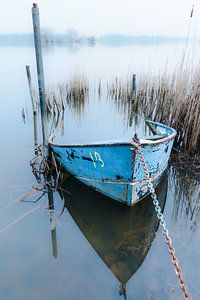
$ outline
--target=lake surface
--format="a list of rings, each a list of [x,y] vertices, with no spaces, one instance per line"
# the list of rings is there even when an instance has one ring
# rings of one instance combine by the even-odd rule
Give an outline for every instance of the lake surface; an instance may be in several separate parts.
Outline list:
[[[30,47],[0,45],[1,86],[0,135],[1,139],[0,200],[0,298],[5,300],[46,299],[77,299],[123,299],[123,295],[119,295],[120,283],[126,282],[127,299],[183,299],[166,245],[161,234],[150,198],[146,199],[131,209],[123,207],[73,181],[67,183],[72,195],[65,194],[61,196],[59,192],[53,193],[56,217],[56,241],[50,222],[50,213],[48,209],[48,199],[46,193],[37,203],[27,202],[37,200],[41,193],[32,193],[32,187],[37,185],[29,164],[30,160],[34,157],[32,116],[30,99],[24,65],[30,65],[34,84],[36,86],[36,77],[34,49]],[[156,73],[165,69],[167,64],[169,70],[173,71],[185,46],[180,44],[140,45],[117,47],[108,47],[101,45],[71,48],[63,47],[51,47],[44,50],[44,65],[46,86],[52,86],[69,79],[73,73],[85,73],[92,87],[100,79],[105,82],[112,81],[116,77],[125,78],[135,72],[138,78],[144,73]],[[199,260],[200,230],[199,226],[200,212],[199,198],[200,194],[199,178],[192,177],[183,170],[170,166],[166,175],[158,188],[158,196],[164,210],[164,215],[178,255],[190,292],[194,299],[200,299],[200,275]],[[92,96],[92,91],[81,116],[71,109],[66,109],[64,136],[60,127],[55,133],[62,138],[73,141],[83,141],[131,138],[136,130],[141,135],[145,134],[144,124],[133,121],[131,127],[127,121],[126,110],[120,109],[114,101],[105,98],[100,100]],[[67,199],[63,214],[62,212],[65,197]],[[25,123],[22,117],[22,109],[25,114]]]

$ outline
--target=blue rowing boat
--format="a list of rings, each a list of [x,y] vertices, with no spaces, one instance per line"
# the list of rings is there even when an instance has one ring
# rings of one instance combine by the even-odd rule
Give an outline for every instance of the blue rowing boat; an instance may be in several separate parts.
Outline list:
[[[54,154],[56,161],[70,173],[80,181],[109,197],[127,205],[132,206],[140,200],[144,198],[149,192],[145,176],[139,156],[135,152],[136,149],[132,141],[116,141],[102,142],[87,144],[57,145],[50,139],[49,143],[50,147]],[[172,148],[176,132],[173,128],[169,127],[157,122],[146,121],[154,135],[152,135],[140,140],[142,150],[150,175],[154,187],[156,187],[160,180],[162,175],[166,169]]]

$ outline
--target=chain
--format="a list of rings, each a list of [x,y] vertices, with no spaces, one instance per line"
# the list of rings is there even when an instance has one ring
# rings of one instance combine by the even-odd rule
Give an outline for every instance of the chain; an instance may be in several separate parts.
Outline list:
[[[133,154],[132,157],[132,181],[133,179],[134,173],[135,163],[136,155],[136,151],[133,151],[132,154]]]
[[[182,290],[184,294],[184,298],[190,300],[192,300],[187,288],[186,283],[184,280],[183,274],[180,267],[178,259],[176,255],[175,249],[173,246],[172,240],[169,234],[164,217],[161,210],[157,196],[155,192],[146,163],[143,154],[142,150],[140,146],[140,142],[136,134],[135,135],[133,139],[133,144],[135,147],[134,152],[139,155],[142,165],[146,178],[149,191],[150,192],[158,219],[159,219],[162,230],[162,233],[168,246],[168,249],[170,254],[172,258],[172,262],[175,268],[175,272],[178,278],[180,287]]]

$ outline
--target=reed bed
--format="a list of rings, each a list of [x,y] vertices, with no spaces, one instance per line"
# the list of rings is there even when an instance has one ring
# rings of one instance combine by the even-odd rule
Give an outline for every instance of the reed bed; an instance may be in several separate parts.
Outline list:
[[[113,100],[119,111],[128,117],[129,125],[131,125],[133,119],[138,118],[142,112],[146,119],[163,123],[176,129],[177,135],[175,140],[173,157],[174,161],[183,163],[187,160],[189,166],[191,162],[195,167],[195,171],[199,173],[200,137],[200,66],[183,69],[183,62],[178,69],[172,74],[167,72],[166,70],[157,75],[150,74],[141,76],[138,85],[137,94],[135,98],[132,89],[132,83],[130,77],[124,81],[117,78],[107,86],[108,92],[108,97]]]
[[[158,75],[142,75],[138,84],[137,94],[133,93],[131,75],[124,80],[116,78],[112,81],[107,83],[107,98],[113,101],[120,113],[127,117],[129,126],[143,113],[145,118],[163,123],[176,129],[177,135],[174,148],[177,153],[181,155],[181,159],[186,155],[188,159],[192,156],[194,158],[200,155],[200,70],[199,66],[195,69],[186,69],[180,68],[172,74],[168,74],[166,71]],[[84,111],[84,107],[89,98],[89,83],[86,77],[83,75],[74,74],[68,82],[59,84],[55,87],[51,87],[47,90],[46,99],[48,114],[55,120],[55,125],[58,125],[59,121],[64,118],[64,112],[67,107],[77,115],[81,117]],[[94,89],[100,99],[106,94],[101,91],[105,90],[100,79],[97,85]]]
[[[136,99],[135,106],[143,110],[146,118],[156,121],[164,123],[176,129],[177,135],[175,142],[175,147],[178,153],[190,155],[200,155],[200,83],[200,73],[199,68],[193,71],[189,70],[179,71],[171,75],[164,73],[156,77],[154,76],[143,76],[140,81]]]

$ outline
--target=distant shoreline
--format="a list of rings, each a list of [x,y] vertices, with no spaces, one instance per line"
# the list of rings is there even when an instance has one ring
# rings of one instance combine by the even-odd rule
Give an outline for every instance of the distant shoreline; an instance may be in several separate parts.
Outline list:
[[[155,44],[178,43],[182,43],[186,41],[186,38],[180,37],[156,36],[140,35],[136,36],[132,35],[112,34],[108,34],[100,37],[90,36],[79,36],[78,34],[74,35],[65,34],[61,34],[43,33],[42,36],[43,43],[50,46],[51,44],[63,45],[61,44],[68,45],[86,45],[93,46],[96,44],[101,44],[109,46],[116,46],[146,44]],[[33,34],[0,34],[0,46],[7,45],[12,45],[19,44],[23,45],[32,46],[33,44]]]

